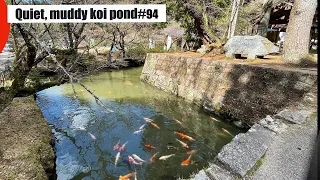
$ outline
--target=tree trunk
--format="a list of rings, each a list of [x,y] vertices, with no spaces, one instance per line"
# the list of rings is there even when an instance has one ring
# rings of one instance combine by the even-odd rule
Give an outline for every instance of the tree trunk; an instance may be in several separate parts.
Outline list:
[[[269,23],[272,7],[273,1],[271,0],[265,0],[263,5],[264,7],[263,6],[264,11],[263,16],[261,20],[258,25],[257,30],[257,34],[264,37],[267,37],[267,31]]]
[[[122,58],[125,58],[126,57],[125,46],[124,35],[125,37],[124,33],[119,32],[120,36],[120,41],[119,42],[122,53]]]
[[[212,32],[210,34],[207,30],[209,29],[207,28],[206,30],[206,23],[204,22],[204,18],[202,12],[199,12],[199,10],[195,8],[195,7],[188,3],[183,3],[183,1],[179,1],[180,6],[185,7],[187,12],[194,20],[194,24],[196,29],[197,35],[201,38],[204,43],[204,44],[211,43],[212,43],[220,40],[215,36],[214,36]]]
[[[232,10],[230,19],[230,23],[229,25],[227,38],[229,39],[233,36],[234,36],[235,31],[236,27],[236,23],[238,18],[238,13],[240,5],[240,0],[233,0]]]
[[[292,63],[296,63],[296,64],[300,63],[302,59],[307,57],[309,53],[310,32],[315,12],[317,5],[317,0],[295,0],[293,7],[290,14],[290,17],[284,41],[283,57],[282,57],[285,62]]]

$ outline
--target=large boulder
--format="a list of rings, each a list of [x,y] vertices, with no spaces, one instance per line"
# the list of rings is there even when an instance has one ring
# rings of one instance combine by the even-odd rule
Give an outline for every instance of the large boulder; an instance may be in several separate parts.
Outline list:
[[[226,57],[235,58],[236,56],[240,56],[246,54],[248,55],[248,59],[254,59],[257,57],[262,57],[268,54],[273,53],[278,53],[280,48],[276,46],[270,41],[267,38],[257,35],[253,36],[234,36],[228,40],[226,44],[224,45],[224,49],[226,53]]]

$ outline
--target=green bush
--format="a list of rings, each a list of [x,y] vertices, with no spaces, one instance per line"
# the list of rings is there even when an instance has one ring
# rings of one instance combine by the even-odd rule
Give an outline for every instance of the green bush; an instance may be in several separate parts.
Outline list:
[[[139,46],[132,47],[126,50],[126,57],[128,58],[142,60],[146,58],[147,53],[165,53],[169,51],[163,50],[163,47],[159,45],[152,49],[147,48],[142,45],[137,45]]]
[[[146,48],[142,45],[137,45],[139,46],[132,47],[126,50],[126,54],[127,58],[136,59],[137,59],[141,60],[145,58],[147,53],[146,50]]]

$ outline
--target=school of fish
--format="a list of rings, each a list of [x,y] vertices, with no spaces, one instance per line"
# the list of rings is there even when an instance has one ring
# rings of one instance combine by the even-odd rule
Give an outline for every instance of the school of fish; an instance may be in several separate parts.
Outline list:
[[[182,133],[183,132],[174,131],[173,133],[177,135],[176,141],[184,148],[188,149],[190,148],[188,144],[195,141],[195,138],[192,137]],[[124,151],[126,146],[129,142],[130,141],[127,141],[121,145],[120,144],[120,140],[113,146],[113,150],[118,150],[118,154],[117,152],[114,163],[116,167],[121,156],[121,151]],[[143,118],[145,122],[146,123],[141,126],[140,126],[138,130],[134,131],[133,134],[139,134],[143,132],[149,123],[153,128],[155,128],[160,129],[159,125],[155,123],[155,121],[149,118]],[[128,157],[128,162],[134,165],[141,166],[144,164],[142,163],[147,163],[147,161],[143,159],[136,154],[126,156]],[[165,161],[175,156],[177,154],[170,154],[157,157],[159,154],[159,152],[154,152],[156,153],[153,153],[149,160],[150,164],[155,162],[156,160],[157,159],[161,161]],[[181,166],[188,166],[190,163],[192,156],[198,151],[196,150],[190,150],[186,152],[186,159],[181,160]],[[133,172],[123,176],[119,176],[119,180],[129,180],[134,177],[135,180],[137,179],[137,172]],[[151,150],[157,150],[156,146],[149,144],[144,144],[144,147]],[[182,125],[183,125],[183,123],[174,117],[173,119],[177,124]],[[178,147],[172,146],[167,146],[168,149],[173,150],[178,149]],[[222,131],[232,136],[232,134],[225,129],[223,128],[222,127]],[[89,133],[89,134],[93,140],[96,140],[96,138],[93,134]],[[211,117],[212,120],[219,121],[212,117]],[[182,140],[188,140],[188,143],[183,141]],[[180,140],[177,138],[181,138],[181,140]]]

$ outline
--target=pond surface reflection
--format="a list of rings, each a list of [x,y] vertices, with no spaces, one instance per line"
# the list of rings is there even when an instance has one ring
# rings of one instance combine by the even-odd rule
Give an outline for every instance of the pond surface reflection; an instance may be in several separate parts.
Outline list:
[[[37,102],[42,112],[52,127],[57,141],[55,147],[57,157],[56,162],[58,179],[119,179],[120,176],[136,171],[138,180],[163,180],[176,179],[180,177],[187,178],[208,165],[224,145],[229,142],[234,136],[243,131],[218,118],[214,120],[200,108],[177,97],[142,82],[139,78],[142,68],[131,69],[100,73],[86,77],[82,82],[99,97],[106,107],[115,112],[110,113],[96,103],[93,97],[80,86],[76,86],[76,91],[79,97],[78,99],[73,98],[73,93],[70,83],[50,88],[37,93]],[[135,154],[147,162],[140,165],[133,165],[127,157]],[[129,141],[121,153],[116,167],[115,160],[118,151],[113,148],[120,141],[120,146]],[[189,150],[197,150],[191,157],[189,165],[183,167],[181,163],[189,157]],[[195,142],[182,138],[174,132],[180,132],[195,139]],[[144,120],[145,117],[152,119],[159,129]],[[159,160],[160,156],[176,154],[166,160]],[[147,124],[140,133],[134,134],[143,124]],[[176,139],[188,144],[189,148],[185,148]],[[157,153],[154,163],[150,163],[150,158]],[[146,148],[146,144],[154,145],[156,149]],[[222,128],[230,132],[230,134],[226,133]]]

